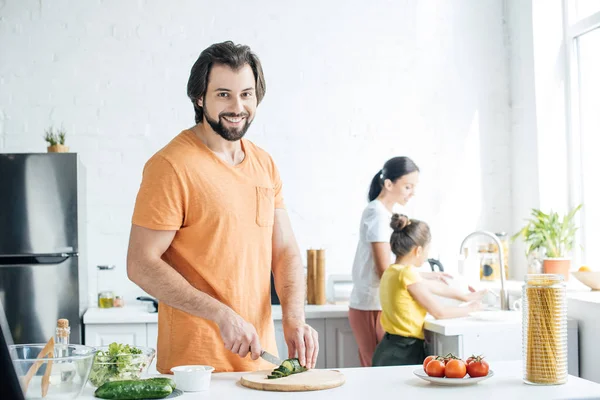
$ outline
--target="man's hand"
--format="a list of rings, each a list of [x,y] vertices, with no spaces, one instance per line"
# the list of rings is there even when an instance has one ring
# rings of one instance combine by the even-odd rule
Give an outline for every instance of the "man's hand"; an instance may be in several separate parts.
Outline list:
[[[243,358],[250,352],[252,360],[257,360],[260,356],[262,349],[260,344],[258,335],[254,326],[246,321],[236,313],[230,310],[222,317],[217,322],[225,348]]]
[[[311,369],[315,367],[319,350],[318,333],[310,326],[303,321],[295,319],[289,319],[283,321],[284,336],[288,347],[288,358],[298,357],[300,364],[305,367]]]

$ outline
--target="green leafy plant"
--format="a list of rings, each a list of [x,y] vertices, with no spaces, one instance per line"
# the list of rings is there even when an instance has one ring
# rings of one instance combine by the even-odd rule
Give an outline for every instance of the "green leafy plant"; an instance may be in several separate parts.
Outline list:
[[[577,212],[582,208],[581,204],[562,217],[556,212],[545,213],[537,209],[532,209],[531,218],[527,219],[527,224],[518,232],[512,236],[512,240],[522,237],[527,246],[526,253],[529,256],[532,252],[544,250],[547,258],[565,258],[573,248],[575,234],[578,229],[575,224],[574,218]]]
[[[50,145],[48,146],[53,146],[58,144],[63,145],[65,144],[66,135],[66,131],[62,128],[58,129],[55,132],[54,128],[50,127],[45,132],[44,140]]]

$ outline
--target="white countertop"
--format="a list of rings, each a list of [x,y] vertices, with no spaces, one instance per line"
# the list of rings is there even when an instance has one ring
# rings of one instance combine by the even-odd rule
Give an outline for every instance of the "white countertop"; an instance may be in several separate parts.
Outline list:
[[[570,296],[577,293],[587,293],[592,292],[590,288],[579,281],[574,276],[570,276],[570,279],[566,283],[566,288],[569,295]],[[521,297],[522,293],[523,280],[505,280],[505,289],[511,294],[518,297]],[[478,289],[499,290],[501,286],[500,280],[495,280],[493,281],[480,281],[474,286]]]
[[[343,399],[348,400],[359,399],[400,397],[404,399],[441,399],[448,400],[483,399],[487,400],[528,399],[585,399],[600,398],[600,384],[570,376],[567,384],[556,386],[533,386],[522,383],[522,364],[518,360],[517,361],[491,363],[491,369],[495,372],[493,377],[476,385],[459,387],[435,386],[415,376],[412,371],[419,366],[409,366],[339,369],[346,376],[346,383],[340,387],[321,391],[288,393],[259,391],[243,387],[238,382],[243,373],[213,373],[210,389],[206,392],[186,393],[177,399],[236,399],[241,398],[245,400],[282,399]],[[93,400],[94,387],[88,386],[80,398],[84,400]]]
[[[436,320],[428,316],[425,323],[425,329],[430,331],[449,336],[460,335],[466,332],[485,332],[503,327],[512,327],[521,324],[520,313],[515,313],[515,318],[505,321],[497,322],[483,321],[470,317],[441,320]],[[85,325],[102,324],[127,324],[144,323],[157,324],[157,313],[149,313],[145,306],[128,306],[121,308],[111,308],[107,309],[95,308],[88,309],[84,315],[83,320]],[[348,318],[348,305],[305,305],[306,320],[320,318]],[[272,305],[272,317],[275,321],[282,319],[281,305]]]
[[[588,291],[590,292],[573,293],[568,295],[568,300],[571,301],[571,300],[592,303],[600,304],[600,291]]]
[[[149,313],[146,306],[128,306],[120,308],[90,308],[85,311],[83,318],[83,323],[87,325],[92,324],[125,324],[148,323],[158,323],[158,313]]]
[[[83,321],[85,325],[96,324],[123,324],[146,323],[158,323],[158,313],[149,313],[146,306],[127,306],[122,308],[89,308],[85,313],[83,317]],[[325,318],[346,318],[348,314],[348,305],[341,305],[327,304],[325,305],[306,305],[305,308],[306,319]],[[275,320],[281,320],[282,316],[281,306],[277,305],[272,305],[272,318]]]

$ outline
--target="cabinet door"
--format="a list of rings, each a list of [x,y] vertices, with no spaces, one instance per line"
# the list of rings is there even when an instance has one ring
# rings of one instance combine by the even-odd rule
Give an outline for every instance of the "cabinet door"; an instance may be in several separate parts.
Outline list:
[[[489,360],[498,361],[505,361],[522,360],[522,327],[519,325],[509,329],[498,329],[497,331],[481,333],[471,333],[462,335],[462,354],[458,355],[465,358],[473,354],[477,355],[482,354]]]
[[[319,348],[319,353],[316,364],[315,368],[320,368],[318,369],[326,368],[326,319],[319,318],[321,319],[308,319],[306,323],[316,330],[318,334]]]
[[[113,342],[138,346],[147,346],[147,341],[146,324],[111,324],[89,325],[89,324],[85,326],[85,343],[89,346],[106,346]]]
[[[348,318],[327,318],[325,321],[326,339],[325,343],[326,359],[326,368],[339,368],[360,367],[360,362],[357,344],[350,326]]]
[[[444,355],[451,353],[458,357],[465,359],[472,355],[484,355],[488,360],[499,361],[512,361],[522,359],[521,348],[521,329],[519,325],[509,329],[498,329],[497,331],[481,332],[476,332],[463,335],[447,336],[441,334],[429,332],[430,341],[428,350],[429,354],[440,355]]]
[[[308,319],[306,323],[316,330],[319,336],[319,354],[317,361],[316,368],[326,368],[326,357],[325,344],[326,340],[325,323],[325,319]],[[279,356],[282,360],[288,357],[288,349],[285,341],[282,324],[281,320],[274,320],[275,330],[275,334]]]
[[[147,341],[147,346],[156,350],[157,350],[158,323],[149,324],[151,323],[147,324],[146,323]],[[158,374],[158,371],[156,369],[156,364],[158,356],[158,351],[155,357],[148,370],[148,374]]]
[[[287,358],[288,352],[287,346],[285,341],[283,329],[281,320],[274,320],[275,336],[277,347],[279,358],[283,359]]]
[[[425,335],[428,343],[427,350],[428,355],[444,355],[451,353],[459,357],[464,357],[464,352],[462,348],[463,341],[462,340],[462,336],[448,336],[433,332],[426,331]]]

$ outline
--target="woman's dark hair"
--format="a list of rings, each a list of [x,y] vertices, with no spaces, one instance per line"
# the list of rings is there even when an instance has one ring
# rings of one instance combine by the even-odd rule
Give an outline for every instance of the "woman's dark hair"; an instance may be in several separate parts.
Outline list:
[[[393,182],[405,175],[418,171],[420,170],[415,163],[408,157],[395,157],[388,160],[384,165],[383,169],[378,172],[372,179],[368,195],[369,201],[375,200],[380,194],[386,179],[389,179]]]
[[[213,65],[225,65],[236,71],[246,65],[250,66],[254,74],[256,87],[255,91],[258,105],[265,95],[266,87],[262,67],[259,59],[251,50],[249,46],[243,45],[237,45],[230,41],[214,44],[204,50],[192,67],[187,87],[187,94],[194,106],[196,124],[203,120],[203,112],[202,107],[198,106],[198,99],[204,98],[207,90],[209,75]]]
[[[393,231],[390,241],[392,252],[398,257],[402,257],[408,254],[416,246],[424,247],[430,243],[431,239],[430,229],[427,223],[414,219],[410,219],[405,215],[395,213],[392,217],[390,225]]]

